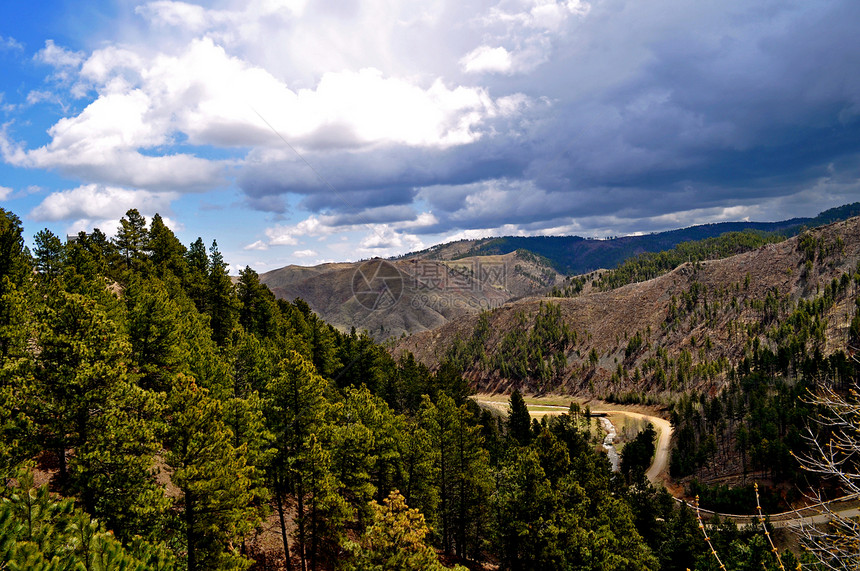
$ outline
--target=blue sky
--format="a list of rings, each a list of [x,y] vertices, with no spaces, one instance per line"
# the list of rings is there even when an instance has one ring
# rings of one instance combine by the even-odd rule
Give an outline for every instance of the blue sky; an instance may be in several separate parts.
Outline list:
[[[725,220],[774,220],[807,215],[860,199],[860,5],[857,1],[687,0],[478,0],[322,2],[307,0],[227,0],[205,3],[168,1],[30,2],[7,0],[0,7],[0,205],[22,217],[29,236],[46,226],[60,235],[98,227],[110,235],[127,209],[136,207],[148,217],[158,211],[184,242],[215,239],[234,271],[248,264],[261,272],[287,265],[394,255],[456,238],[514,234],[622,235]]]

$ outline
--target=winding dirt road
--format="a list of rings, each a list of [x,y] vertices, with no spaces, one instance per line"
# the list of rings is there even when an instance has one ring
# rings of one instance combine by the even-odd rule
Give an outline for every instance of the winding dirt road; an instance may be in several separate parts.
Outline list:
[[[668,467],[669,449],[672,432],[671,422],[662,418],[613,406],[612,409],[601,410],[597,409],[592,410],[592,414],[603,415],[623,415],[638,420],[644,420],[653,424],[658,434],[655,455],[651,465],[646,474],[649,480],[653,483],[666,481],[666,471]],[[534,404],[528,404],[530,416],[539,418],[546,415],[558,415],[567,413],[570,408],[561,406]],[[507,413],[508,407],[507,401],[490,400],[479,395],[475,399],[477,403]]]

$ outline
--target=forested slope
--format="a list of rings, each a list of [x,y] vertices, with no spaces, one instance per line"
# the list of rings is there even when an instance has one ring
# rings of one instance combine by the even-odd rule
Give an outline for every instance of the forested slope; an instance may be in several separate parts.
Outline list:
[[[627,484],[612,476],[604,456],[596,452],[588,428],[591,419],[576,410],[539,426],[520,414],[499,420],[474,406],[456,363],[442,363],[434,373],[406,354],[396,361],[366,335],[342,333],[320,320],[303,301],[278,301],[249,267],[234,286],[215,242],[207,249],[200,238],[186,248],[157,216],[148,224],[134,209],[128,212],[115,238],[96,232],[66,245],[48,231],[38,233],[31,255],[23,243],[21,223],[14,214],[0,209],[0,468],[5,484],[0,490],[0,564],[9,569],[349,569],[438,569],[459,562],[480,569],[486,562],[507,569],[710,569],[710,556],[687,509],[679,509],[667,494],[652,490],[633,466]],[[719,534],[726,553],[751,570],[774,562],[760,537],[748,538],[728,529]]]

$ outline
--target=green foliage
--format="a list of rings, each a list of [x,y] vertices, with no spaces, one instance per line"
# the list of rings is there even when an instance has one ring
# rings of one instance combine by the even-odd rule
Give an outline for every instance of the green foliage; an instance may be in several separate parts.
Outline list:
[[[393,490],[381,505],[373,501],[370,505],[372,512],[372,522],[358,542],[346,542],[345,547],[352,557],[341,567],[346,571],[384,571],[391,570],[414,571],[439,571],[447,568],[440,563],[434,550],[424,542],[429,532],[424,517],[418,510],[409,508],[403,497],[397,490]],[[455,566],[454,569],[465,570],[464,566]]]
[[[34,489],[31,472],[24,470],[19,473],[17,486],[8,497],[0,501],[0,566],[11,571],[37,570],[52,571],[79,569],[90,571],[108,571],[118,569],[134,571],[169,571],[179,568],[173,555],[161,545],[148,543],[138,538],[125,547],[96,520],[73,506],[73,500],[52,500],[46,485]]]
[[[206,312],[210,318],[210,326],[212,330],[212,337],[218,346],[222,347],[228,344],[238,323],[239,303],[235,296],[233,283],[227,272],[227,265],[224,261],[216,242],[214,240],[210,249],[209,269],[205,299]]]
[[[519,390],[515,389],[510,398],[509,405],[509,410],[507,420],[507,428],[509,436],[521,446],[528,445],[531,439],[531,433],[530,429],[531,421],[529,412],[524,400]]]
[[[445,360],[433,372],[407,353],[396,359],[364,333],[341,333],[321,320],[303,300],[276,300],[252,269],[244,268],[235,288],[215,244],[209,255],[200,238],[186,250],[156,214],[148,230],[138,212],[130,210],[114,243],[97,230],[65,245],[46,231],[39,239],[35,275],[15,215],[0,210],[0,474],[10,485],[19,465],[38,454],[61,465],[52,485],[69,499],[58,501],[26,484],[4,487],[0,518],[0,567],[36,569],[245,569],[256,555],[251,541],[270,501],[280,523],[287,568],[322,569],[341,564],[350,569],[440,568],[434,549],[457,561],[500,561],[502,569],[692,569],[705,547],[690,537],[690,516],[638,478],[631,487],[611,476],[606,459],[593,450],[588,413],[572,406],[567,415],[532,423],[520,394],[513,395],[510,422],[476,406],[463,371],[475,367],[513,379],[537,381],[546,389],[563,380],[568,356],[576,353],[577,335],[566,326],[560,305],[546,302],[519,316],[517,330],[495,341],[491,313],[482,313],[469,336],[455,342]],[[752,468],[793,441],[797,417],[788,400],[798,395],[760,377],[788,365],[810,377],[847,378],[851,369],[845,356],[825,359],[814,352],[823,316],[845,298],[855,275],[824,285],[818,299],[797,305],[775,291],[756,308],[764,323],[735,377],[740,396],[715,406],[709,398],[681,400],[675,406],[678,434],[693,452],[692,469],[722,453],[735,436]],[[628,360],[618,364],[618,378],[663,374],[680,384],[702,373],[696,352],[709,350],[710,339],[702,335],[677,358],[658,347],[640,368],[631,362],[650,349],[650,330],[618,342]],[[676,321],[710,318],[720,294],[695,284],[675,301]],[[642,472],[653,448],[643,435],[626,446],[630,473]],[[787,344],[786,319],[804,340],[790,356],[772,350]],[[28,536],[21,529],[24,505],[34,517]],[[591,350],[587,363],[597,368],[602,357]],[[730,550],[745,564],[756,559]],[[570,294],[585,281],[569,280]]]
[[[628,483],[639,483],[644,482],[645,477],[645,473],[650,465],[656,449],[656,441],[657,435],[653,425],[649,423],[646,428],[642,431],[631,441],[625,444],[624,446],[620,464],[620,471],[625,477]]]
[[[520,312],[515,316],[517,323],[503,337],[501,345],[495,353],[493,365],[503,377],[518,380],[533,379],[538,381],[540,388],[549,388],[553,380],[560,379],[567,364],[567,352],[577,339],[577,333],[570,330],[561,315],[560,305],[549,302],[541,302],[531,325],[525,312]]]
[[[251,563],[237,551],[235,543],[256,526],[262,513],[259,501],[265,497],[265,491],[253,485],[257,480],[255,466],[248,465],[244,445],[234,447],[234,436],[222,420],[224,413],[222,404],[209,396],[208,391],[199,387],[189,377],[179,376],[167,402],[167,411],[170,421],[165,438],[167,450],[165,460],[172,469],[171,480],[182,492],[176,503],[181,512],[180,528],[183,535],[189,571],[201,569],[246,569]]]

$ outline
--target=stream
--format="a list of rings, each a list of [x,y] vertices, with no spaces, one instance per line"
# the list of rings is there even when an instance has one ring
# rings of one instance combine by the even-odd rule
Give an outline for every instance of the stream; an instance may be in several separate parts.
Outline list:
[[[619,458],[618,453],[614,445],[614,440],[617,434],[614,426],[608,417],[600,417],[599,419],[603,429],[605,430],[607,434],[603,441],[603,447],[606,451],[610,461],[613,472],[619,472]]]

